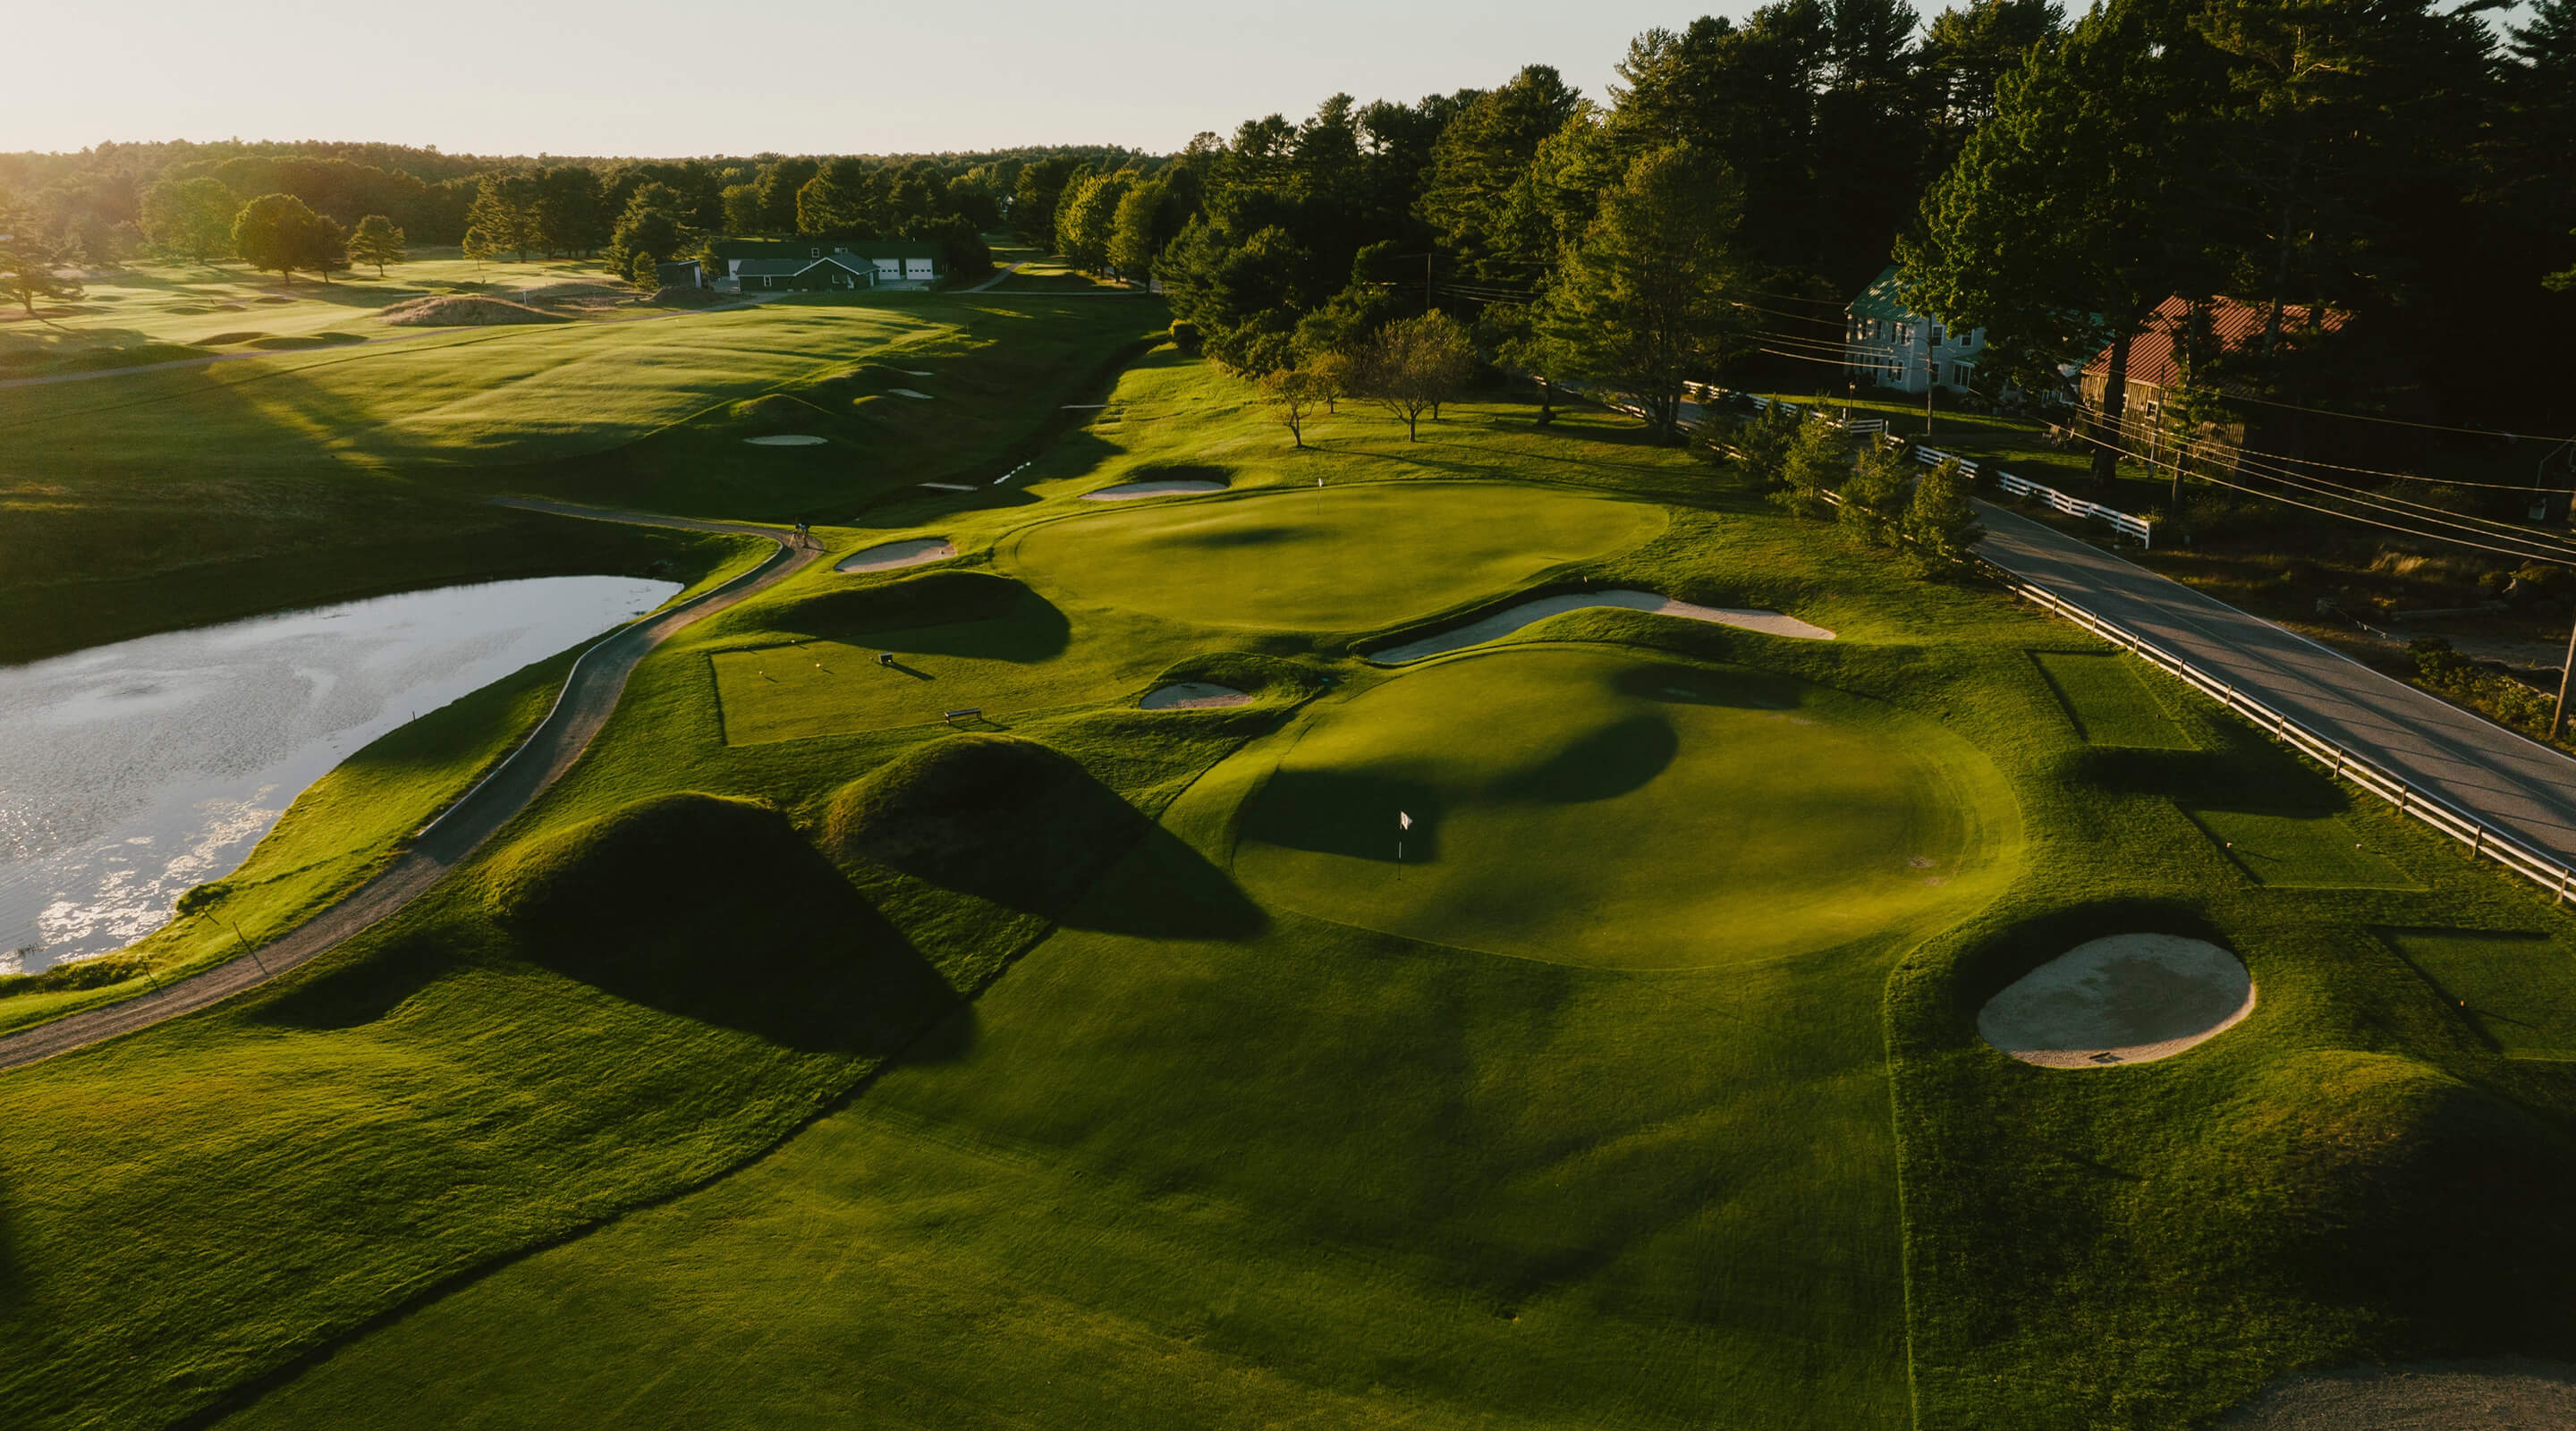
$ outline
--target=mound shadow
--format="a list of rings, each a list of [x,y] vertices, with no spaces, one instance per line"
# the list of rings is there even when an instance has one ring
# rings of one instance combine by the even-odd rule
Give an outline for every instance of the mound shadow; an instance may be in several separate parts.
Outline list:
[[[744,612],[738,627],[793,631],[808,638],[904,652],[1034,664],[1060,656],[1070,643],[1070,621],[1052,602],[1016,580],[982,572],[950,570],[841,591],[823,591],[789,603]]]
[[[299,980],[249,1011],[253,1020],[273,1026],[314,1031],[355,1028],[379,1021],[465,962],[451,947],[417,935],[374,945],[355,958]]]
[[[1761,710],[1791,710],[1799,707],[1805,683],[1788,676],[1749,667],[1731,667],[1722,672],[1675,666],[1647,665],[1623,669],[1611,680],[1612,689],[1622,696],[1661,703]]]
[[[1679,739],[1669,722],[1657,715],[1641,714],[1588,732],[1535,767],[1516,773],[1492,786],[1491,793],[1505,799],[1564,804],[1584,803],[1612,798],[1641,788],[1667,769],[1679,750]]]
[[[1162,938],[1232,939],[1258,932],[1267,919],[1224,872],[1140,812],[1069,756],[1035,741],[975,732],[937,739],[842,789],[832,800],[826,827],[836,855],[902,872],[935,886],[1073,927]],[[1144,893],[1110,898],[1098,891],[1105,878],[1129,862],[1148,872]]]
[[[494,913],[515,938],[520,956],[636,1004],[742,1031],[801,1051],[883,1056],[895,1053],[958,1003],[958,996],[910,943],[775,809],[702,794],[661,796],[523,845],[497,866],[489,883]]]
[[[1386,863],[1397,861],[1399,841],[1405,863],[1434,861],[1440,853],[1439,829],[1447,806],[1442,794],[1425,782],[1365,771],[1282,769],[1275,772],[1244,809],[1242,837],[1284,848]],[[1412,820],[1407,829],[1399,816]]]
[[[1128,470],[1119,477],[1122,483],[1182,481],[1201,481],[1229,485],[1239,473],[1237,468],[1221,464],[1199,463],[1149,463]]]

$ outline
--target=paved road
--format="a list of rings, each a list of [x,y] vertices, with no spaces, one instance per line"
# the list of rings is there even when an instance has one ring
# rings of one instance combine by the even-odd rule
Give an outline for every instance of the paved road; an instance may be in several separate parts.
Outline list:
[[[415,837],[390,866],[302,925],[247,955],[145,994],[0,1038],[0,1070],[19,1067],[207,1007],[309,960],[404,908],[434,885],[559,778],[577,759],[613,711],[630,674],[645,655],[677,631],[781,581],[821,556],[819,548],[796,548],[781,540],[779,549],[754,570],[676,606],[623,627],[596,643],[576,661],[555,707],[523,744]],[[563,515],[780,540],[774,529],[509,498],[504,504]]]
[[[2129,629],[2459,810],[2482,818],[2564,863],[2576,864],[2576,762],[2309,640],[2012,512],[1979,502],[1979,517],[1991,532],[1979,550],[2000,567]]]

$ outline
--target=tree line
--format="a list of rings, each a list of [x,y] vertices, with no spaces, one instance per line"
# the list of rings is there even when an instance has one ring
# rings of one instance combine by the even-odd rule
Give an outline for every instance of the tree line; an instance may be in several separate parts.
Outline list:
[[[2293,403],[2481,423],[2567,410],[2556,336],[2576,314],[2576,185],[2576,0],[2544,0],[2518,25],[2420,0],[2106,0],[2072,21],[2050,0],[1978,0],[1930,20],[1899,0],[1774,0],[1738,22],[1715,17],[1637,37],[1599,103],[1534,64],[1499,85],[1403,102],[1331,96],[1303,121],[1272,115],[1200,137],[1168,159],[1026,164],[1007,205],[1013,226],[1087,267],[1161,282],[1180,320],[1218,361],[1252,375],[1346,369],[1389,324],[1439,310],[1504,365],[1620,387],[1669,432],[1685,380],[1842,387],[1842,304],[1893,258],[1918,309],[1950,325],[1987,328],[1993,361],[1978,385],[2037,393],[2108,344],[2117,358],[2167,299],[2234,299],[2266,313],[2261,340],[2206,360],[2232,387]]]
[[[30,265],[38,249],[60,265],[111,264],[147,254],[202,262],[237,257],[271,269],[274,247],[255,256],[233,245],[233,228],[245,206],[274,194],[291,199],[353,241],[374,219],[418,246],[460,245],[483,256],[604,257],[617,271],[650,285],[652,263],[698,255],[711,237],[746,236],[911,239],[939,243],[951,271],[973,272],[990,261],[979,235],[997,225],[1025,166],[1057,159],[1114,167],[1142,157],[1131,151],[1095,146],[910,157],[832,156],[678,160],[491,159],[389,145],[234,144],[106,144],[70,155],[0,154],[0,216]],[[298,222],[282,226],[263,221],[259,232],[297,230],[291,269],[321,272],[333,253],[324,228]]]

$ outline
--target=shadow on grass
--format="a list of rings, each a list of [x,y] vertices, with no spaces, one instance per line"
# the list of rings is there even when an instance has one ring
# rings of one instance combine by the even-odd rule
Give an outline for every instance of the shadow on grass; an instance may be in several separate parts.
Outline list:
[[[1439,826],[1445,811],[1445,799],[1426,783],[1363,771],[1282,769],[1274,773],[1244,812],[1242,837],[1284,848],[1394,864],[1400,840],[1405,863],[1428,862],[1439,857]],[[1399,816],[1410,816],[1411,827],[1406,829]]]
[[[1515,773],[1492,788],[1500,798],[1559,804],[1584,803],[1612,798],[1641,788],[1667,769],[1678,752],[1678,736],[1662,717],[1645,713],[1588,732],[1535,767]]]
[[[902,872],[935,886],[1074,927],[1163,938],[1237,938],[1259,931],[1267,920],[1224,872],[1130,805],[1071,758],[1035,741],[978,732],[936,739],[849,785],[834,797],[826,822],[832,846],[841,857]],[[1097,888],[1115,870],[1126,894],[1113,896]]]
[[[522,957],[634,1003],[748,1033],[805,1052],[893,1055],[958,999],[915,948],[778,811],[694,792],[653,799],[558,833],[527,841],[496,863],[490,882],[494,909]]]

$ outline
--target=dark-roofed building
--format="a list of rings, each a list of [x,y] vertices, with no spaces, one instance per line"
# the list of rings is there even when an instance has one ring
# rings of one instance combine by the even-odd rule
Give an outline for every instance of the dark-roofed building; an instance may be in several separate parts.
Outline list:
[[[898,240],[839,241],[727,239],[712,244],[713,256],[725,265],[712,284],[721,291],[741,292],[928,287],[942,275],[939,247],[933,243]]]
[[[2178,338],[2190,320],[2190,301],[2175,295],[2160,305],[2144,330],[2131,341],[2124,381],[2128,411],[2143,417],[2159,413],[2168,393],[2184,376],[2178,353]],[[2268,307],[2222,297],[2207,300],[2206,307],[2212,335],[2221,351],[2234,351],[2259,342],[2270,317]],[[2284,334],[2341,330],[2349,315],[2336,309],[2289,305],[2282,312],[2281,329]],[[2113,352],[2107,344],[2081,371],[2078,386],[2080,403],[2088,410],[2101,410]]]

